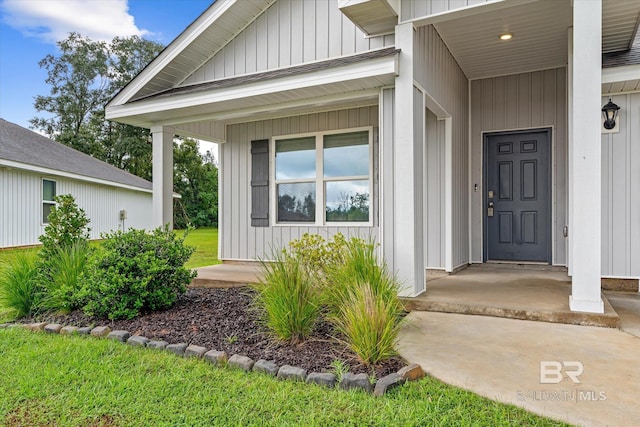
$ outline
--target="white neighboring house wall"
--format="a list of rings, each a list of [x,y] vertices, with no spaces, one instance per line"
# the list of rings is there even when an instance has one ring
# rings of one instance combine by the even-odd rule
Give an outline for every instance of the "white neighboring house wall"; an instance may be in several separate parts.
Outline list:
[[[90,220],[90,239],[99,239],[101,233],[127,228],[152,229],[151,207],[152,201],[152,193],[147,191],[139,191],[83,181],[76,179],[12,168],[0,167],[0,248],[40,244],[38,238],[44,231],[43,216],[42,179],[56,181],[56,195],[71,194],[80,208],[84,209],[87,216]],[[126,210],[126,219],[120,220],[120,209]]]

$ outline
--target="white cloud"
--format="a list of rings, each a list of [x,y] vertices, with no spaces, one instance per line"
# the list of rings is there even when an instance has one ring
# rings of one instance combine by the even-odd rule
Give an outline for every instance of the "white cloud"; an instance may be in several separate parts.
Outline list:
[[[110,41],[116,36],[126,37],[135,35],[144,36],[150,32],[137,27],[133,16],[128,13],[128,0],[4,0],[2,4],[3,20],[6,24],[20,31],[25,35],[39,38],[46,42],[53,43],[67,38],[69,32],[76,32],[88,37],[93,40]]]

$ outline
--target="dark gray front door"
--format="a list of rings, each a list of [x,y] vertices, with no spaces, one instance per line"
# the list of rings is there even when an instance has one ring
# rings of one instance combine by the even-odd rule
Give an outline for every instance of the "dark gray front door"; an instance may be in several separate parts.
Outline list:
[[[551,262],[551,223],[550,130],[533,131],[490,134],[485,136],[484,157],[485,182],[484,195],[484,223],[485,233],[484,255],[485,261],[490,260]]]

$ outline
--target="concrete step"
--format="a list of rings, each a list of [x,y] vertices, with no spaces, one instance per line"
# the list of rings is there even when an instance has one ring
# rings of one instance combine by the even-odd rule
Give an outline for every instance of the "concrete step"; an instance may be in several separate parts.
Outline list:
[[[571,312],[567,306],[566,310],[550,310],[531,308],[519,308],[506,306],[481,304],[475,304],[467,302],[454,302],[430,299],[427,292],[426,297],[408,298],[401,298],[407,311],[421,311],[477,315],[514,319],[578,325],[618,328],[620,324],[620,318],[605,296],[602,296],[605,308],[605,312],[601,314],[595,313]]]
[[[261,278],[261,268],[259,263],[224,263],[211,266],[197,268],[197,277],[192,280],[190,287],[207,288],[225,288],[246,286],[252,283],[258,283]]]

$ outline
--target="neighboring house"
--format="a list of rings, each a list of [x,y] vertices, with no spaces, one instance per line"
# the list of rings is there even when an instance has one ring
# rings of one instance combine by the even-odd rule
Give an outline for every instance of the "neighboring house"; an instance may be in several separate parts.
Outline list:
[[[12,123],[0,119],[0,248],[39,244],[38,237],[43,233],[51,207],[55,205],[53,197],[57,195],[71,194],[90,220],[90,239],[99,238],[101,233],[119,229],[137,228],[150,229],[154,227],[150,212],[152,207],[152,186],[150,182]]]
[[[268,256],[272,246],[283,245],[305,233],[375,236],[387,263],[404,281],[403,295],[413,296],[425,291],[425,273],[430,269],[454,272],[470,264],[497,261],[567,266],[572,279],[571,311],[602,312],[601,278],[639,279],[640,269],[640,46],[633,44],[638,24],[640,1],[634,0],[274,0],[217,0],[107,105],[107,119],[152,129],[154,149],[154,224],[171,223],[171,139],[177,134],[220,143],[220,257],[224,260],[249,260]],[[610,99],[620,107],[614,130],[604,130],[601,108]]]

